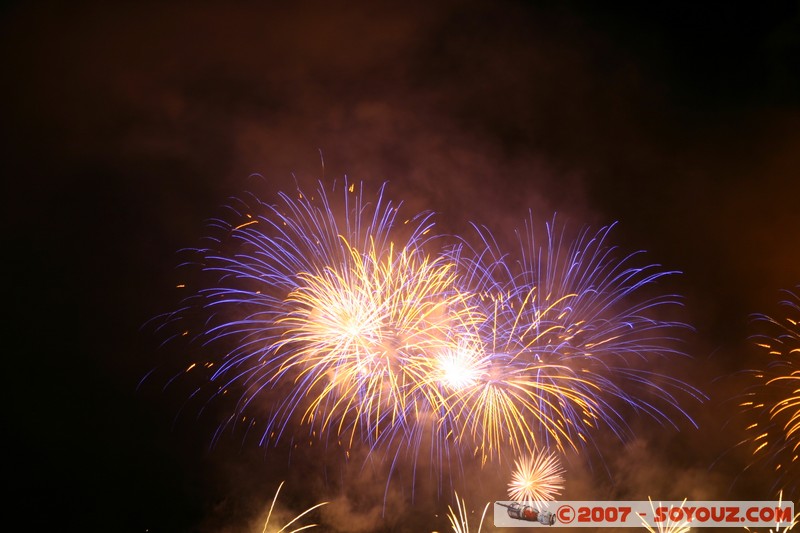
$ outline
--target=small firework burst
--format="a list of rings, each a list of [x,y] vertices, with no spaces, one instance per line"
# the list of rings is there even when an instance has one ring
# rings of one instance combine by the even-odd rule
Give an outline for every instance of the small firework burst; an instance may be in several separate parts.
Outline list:
[[[322,502],[311,507],[301,513],[278,529],[275,529],[279,526],[271,526],[270,522],[276,501],[284,482],[281,482],[274,496],[265,522],[261,533],[294,533],[315,527],[319,524],[315,524],[303,525],[289,531],[288,528],[297,522],[301,518],[314,510],[327,504],[329,502]]]
[[[787,291],[788,298],[781,302],[784,313],[781,319],[758,314],[754,320],[760,331],[753,338],[756,346],[764,350],[768,359],[763,368],[749,372],[756,383],[746,394],[740,405],[750,416],[747,441],[752,445],[755,463],[762,464],[773,473],[775,480],[775,489],[796,489],[800,475],[800,291],[792,292]]]
[[[457,493],[455,492],[457,508],[457,512],[450,506],[448,506],[448,518],[453,529],[453,533],[470,533],[468,514],[465,501],[459,498]],[[477,533],[481,533],[484,520],[490,504],[488,502],[484,508],[478,528]]]
[[[515,461],[515,470],[512,475],[512,480],[509,484],[508,494],[510,498],[516,501],[552,501],[559,495],[564,488],[564,479],[563,475],[565,471],[556,455],[551,452],[534,453]]]
[[[644,527],[651,533],[688,533],[691,529],[686,520],[676,521],[669,519],[663,522],[659,522],[657,527],[651,526],[640,514],[640,519]],[[652,512],[655,516],[655,508],[652,499],[648,498],[649,499]],[[684,499],[680,506],[681,510],[686,502],[686,499]]]
[[[770,528],[769,533],[787,533],[795,527],[800,521],[800,511],[791,518],[791,522],[787,524],[783,527],[781,527],[780,523],[776,523],[775,529]],[[779,491],[779,507],[783,500],[783,491]],[[744,529],[753,533],[758,533],[745,526]]]

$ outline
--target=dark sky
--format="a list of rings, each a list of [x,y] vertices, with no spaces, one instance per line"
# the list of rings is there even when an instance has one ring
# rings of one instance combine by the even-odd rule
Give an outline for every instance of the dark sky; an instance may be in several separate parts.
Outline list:
[[[610,445],[606,472],[588,472],[578,461],[567,477],[567,496],[643,500],[660,490],[694,487],[689,499],[771,499],[764,476],[744,470],[748,454],[725,452],[743,438],[732,422],[737,387],[724,378],[760,363],[749,342],[752,312],[776,313],[781,291],[800,284],[800,12],[797,2],[637,2],[609,4],[573,2],[332,2],[263,3],[206,1],[170,3],[44,2],[4,6],[0,12],[1,87],[6,308],[5,469],[14,514],[35,529],[45,526],[87,531],[245,531],[256,527],[280,480],[320,476],[306,464],[233,437],[209,449],[214,420],[179,411],[186,389],[136,388],[143,375],[175,356],[144,323],[176,304],[178,249],[196,245],[227,198],[252,190],[267,197],[300,181],[349,178],[374,185],[387,181],[389,194],[414,209],[432,209],[445,230],[459,232],[476,220],[507,234],[532,211],[543,221],[555,212],[575,225],[619,222],[612,239],[625,249],[646,250],[651,261],[682,272],[671,288],[685,297],[685,318],[695,329],[686,347],[692,359],[675,370],[707,393],[709,401],[686,406],[702,427],[678,432],[641,423],[641,433],[626,446]],[[407,518],[381,518],[369,497],[323,493],[334,502],[322,519],[335,531],[432,531],[452,500],[394,503]],[[296,512],[323,494],[287,484],[285,506]],[[350,472],[349,484],[383,487],[378,475],[362,480]],[[474,493],[470,506],[503,496]]]

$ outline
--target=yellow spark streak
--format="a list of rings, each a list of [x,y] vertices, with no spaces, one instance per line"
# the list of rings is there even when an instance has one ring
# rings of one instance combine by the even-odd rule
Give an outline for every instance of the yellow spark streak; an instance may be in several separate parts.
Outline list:
[[[319,524],[313,524],[302,526],[291,531],[286,531],[286,529],[307,514],[318,508],[327,504],[329,502],[324,502],[317,504],[304,511],[282,527],[275,533],[294,533],[315,527]],[[284,483],[285,482],[281,482],[274,496],[269,510],[268,515],[262,530],[262,533],[266,533],[269,525],[272,513],[279,493]]]
[[[458,512],[457,515],[452,507],[448,505],[448,518],[453,529],[453,533],[470,533],[469,526],[468,515],[465,502],[461,499],[459,499],[457,492],[455,493]],[[489,507],[490,503],[487,503],[483,511],[477,533],[481,533],[482,526]]]
[[[778,529],[778,524],[776,521],[776,527],[774,530],[770,528],[769,533],[787,533],[794,528],[794,526],[800,523],[800,511],[792,517],[792,521],[786,526],[782,529]],[[782,506],[783,497],[783,493],[782,489],[779,493],[778,507]],[[756,533],[749,529],[749,527],[744,527],[744,529],[752,533]],[[777,466],[780,467],[780,465]]]
[[[692,528],[688,525],[688,521],[675,522],[668,520],[665,522],[659,522],[656,530],[651,526],[650,526],[644,518],[640,516],[643,526],[651,533],[688,533]],[[655,515],[655,509],[653,505],[652,499],[648,497],[653,515]],[[682,509],[687,500],[685,498],[679,507]]]
[[[251,225],[253,224],[257,224],[258,222],[258,220],[252,220],[247,222],[246,222],[239,225],[234,228],[234,230],[238,230]]]

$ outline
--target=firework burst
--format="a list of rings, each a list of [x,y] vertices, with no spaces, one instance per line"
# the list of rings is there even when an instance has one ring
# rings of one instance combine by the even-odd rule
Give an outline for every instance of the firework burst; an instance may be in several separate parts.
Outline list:
[[[195,249],[203,275],[212,277],[208,286],[189,299],[184,309],[202,309],[207,316],[197,337],[206,345],[229,347],[221,361],[215,361],[209,381],[216,386],[211,398],[223,395],[235,386],[243,390],[225,427],[245,420],[247,411],[269,408],[261,442],[275,441],[301,427],[325,440],[329,435],[349,449],[357,440],[389,454],[416,453],[425,437],[440,456],[449,456],[453,429],[447,397],[470,380],[461,370],[461,353],[477,343],[476,326],[483,318],[465,294],[456,289],[457,268],[445,255],[432,256],[426,248],[433,248],[429,215],[422,213],[404,220],[398,219],[399,206],[384,199],[383,188],[373,201],[367,201],[362,188],[346,184],[338,203],[321,186],[312,196],[299,191],[295,198],[282,193],[279,205],[237,203],[229,220],[214,220],[217,235],[207,248]],[[179,312],[170,318],[184,318]]]
[[[642,524],[647,531],[651,533],[687,533],[691,531],[691,528],[686,520],[677,521],[673,521],[669,519],[663,522],[659,522],[657,527],[650,526],[643,516],[639,516]],[[655,508],[652,499],[649,498],[652,514],[655,515]],[[682,509],[687,500],[685,498],[679,507]]]
[[[508,486],[508,495],[510,499],[521,502],[534,501],[554,501],[564,488],[564,475],[565,471],[556,455],[550,452],[535,452],[516,461],[512,479]]]
[[[791,517],[791,522],[782,527],[781,528],[780,523],[776,523],[776,527],[769,530],[769,533],[787,533],[792,530],[793,530],[796,525],[800,524],[800,512],[796,512],[794,516]],[[781,490],[779,493],[778,507],[782,505],[783,499],[783,491]],[[758,533],[747,527],[743,528],[752,533]]]
[[[781,302],[785,314],[779,319],[764,315],[756,315],[755,323],[763,331],[753,338],[756,346],[763,350],[768,360],[763,369],[749,372],[755,383],[745,395],[745,399],[740,405],[750,417],[752,423],[746,428],[749,435],[747,442],[751,443],[755,460],[771,470],[776,480],[776,488],[796,489],[800,475],[800,296],[800,285],[795,292],[786,291],[787,298]]]
[[[275,344],[275,350],[283,355],[273,379],[283,379],[284,373],[292,374],[305,395],[311,399],[301,421],[312,422],[318,418],[323,431],[336,423],[336,433],[341,434],[351,412],[372,441],[378,441],[386,428],[416,425],[418,410],[430,411],[431,406],[419,403],[419,376],[415,368],[433,354],[448,354],[457,349],[452,333],[468,329],[472,319],[461,295],[450,290],[454,276],[452,266],[440,259],[430,260],[415,250],[403,250],[395,257],[391,246],[384,258],[372,246],[366,255],[351,249],[352,262],[344,272],[327,271],[321,274],[301,275],[303,286],[290,293],[285,301],[292,309],[280,323],[286,327],[286,334]],[[349,437],[354,438],[357,425],[353,423]]]
[[[678,298],[669,295],[649,296],[655,283],[675,272],[663,271],[657,265],[635,266],[635,254],[622,255],[607,242],[611,226],[594,233],[585,230],[567,247],[563,230],[556,230],[555,221],[547,225],[544,246],[540,246],[531,220],[518,235],[521,253],[516,256],[503,252],[487,229],[477,229],[479,248],[465,244],[453,250],[453,262],[462,266],[461,282],[487,319],[478,326],[482,353],[475,359],[485,367],[477,384],[459,394],[454,412],[464,420],[458,425],[470,433],[479,452],[490,459],[504,443],[518,456],[536,447],[554,447],[559,450],[576,449],[588,443],[592,431],[604,424],[622,438],[629,435],[625,407],[651,416],[662,423],[675,424],[671,415],[676,412],[692,419],[681,409],[678,396],[686,394],[701,401],[705,397],[690,385],[648,368],[654,357],[682,355],[675,347],[677,333],[688,326],[659,319],[658,315],[679,304]]]
[[[470,529],[466,504],[463,499],[459,499],[458,494],[455,492],[457,508],[457,511],[452,508],[452,506],[448,506],[448,518],[454,533],[470,533]],[[487,503],[484,508],[478,528],[476,533],[481,533],[482,528],[486,513],[487,513],[490,503]]]
[[[270,525],[271,520],[274,507],[283,484],[283,482],[281,482],[276,491],[269,509],[266,520],[263,526],[262,533],[294,533],[315,527],[318,525],[316,524],[304,525],[291,530],[287,530],[290,527],[303,517],[318,508],[328,504],[328,502],[323,502],[315,505],[302,512],[284,525],[279,529],[275,526]]]
[[[516,258],[501,252],[489,232],[478,230],[478,248],[462,240],[446,248],[433,233],[430,213],[400,219],[399,206],[385,199],[383,187],[371,202],[360,187],[345,183],[340,196],[330,194],[321,186],[312,194],[281,195],[275,206],[256,200],[234,203],[229,216],[212,222],[216,232],[208,247],[193,250],[202,275],[209,278],[172,318],[181,323],[187,309],[199,309],[203,317],[194,337],[224,354],[214,361],[188,366],[207,369],[212,399],[239,390],[231,416],[221,429],[246,421],[249,429],[257,423],[249,411],[262,417],[262,444],[296,436],[295,431],[349,448],[360,442],[386,455],[394,466],[402,453],[416,458],[425,446],[437,467],[468,453],[488,461],[545,448],[576,449],[590,441],[589,433],[604,424],[622,436],[627,406],[670,421],[644,394],[654,393],[680,412],[674,389],[700,394],[674,379],[635,366],[653,355],[675,354],[672,333],[683,325],[656,319],[655,312],[678,302],[670,296],[643,297],[643,293],[668,273],[655,266],[632,267],[632,255],[620,256],[606,242],[609,227],[595,234],[584,232],[568,247],[550,224],[545,247],[539,249],[531,223],[519,236],[521,254]],[[551,462],[529,464],[529,470],[549,469]]]

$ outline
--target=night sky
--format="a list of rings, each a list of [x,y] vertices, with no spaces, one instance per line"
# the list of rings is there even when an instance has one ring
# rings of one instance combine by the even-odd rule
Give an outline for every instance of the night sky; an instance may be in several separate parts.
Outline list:
[[[604,461],[567,457],[566,499],[776,499],[769,473],[752,466],[737,415],[738,374],[764,362],[751,343],[753,313],[780,313],[781,291],[800,284],[800,9],[797,2],[624,2],[611,5],[586,2],[316,2],[274,3],[205,1],[171,3],[37,2],[4,5],[0,10],[5,317],[4,460],[8,515],[31,530],[209,532],[261,531],[265,512],[281,480],[280,512],[291,516],[323,499],[332,502],[315,516],[322,532],[447,531],[446,510],[454,501],[450,490],[421,489],[413,501],[400,487],[389,490],[389,510],[381,516],[385,482],[378,470],[351,466],[332,475],[317,452],[258,447],[256,440],[234,433],[209,446],[223,408],[183,404],[194,384],[163,385],[185,359],[180,347],[165,345],[147,321],[179,305],[179,249],[196,246],[229,198],[251,191],[267,199],[300,183],[349,179],[375,187],[387,182],[387,195],[414,210],[432,210],[442,231],[463,232],[475,220],[506,236],[531,213],[542,222],[557,216],[572,226],[617,224],[610,239],[625,250],[646,250],[649,261],[679,272],[663,288],[683,296],[682,320],[694,327],[672,372],[709,396],[683,405],[700,429],[677,417],[677,429],[633,419],[636,436],[623,444],[599,432]],[[460,493],[478,513],[486,501],[504,499],[505,472],[475,468]]]

